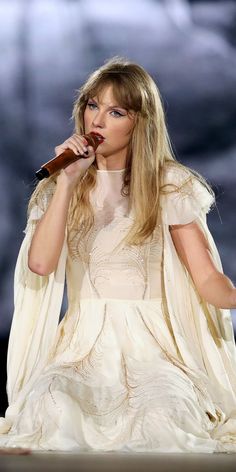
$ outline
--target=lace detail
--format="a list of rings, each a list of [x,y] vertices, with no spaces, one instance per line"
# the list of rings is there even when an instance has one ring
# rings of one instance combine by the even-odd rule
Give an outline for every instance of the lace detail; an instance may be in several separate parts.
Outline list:
[[[204,185],[192,174],[187,169],[183,169],[175,166],[167,166],[163,178],[164,181],[161,189],[160,200],[162,211],[162,219],[164,223],[169,225],[186,224],[191,222],[198,218],[201,213],[207,214],[210,210],[215,201],[214,197]]]
[[[133,219],[129,212],[128,197],[121,196],[122,181],[120,173],[112,175],[112,182],[109,175],[104,172],[98,175],[98,184],[90,196],[94,212],[94,225],[86,236],[82,238],[82,228],[78,233],[74,232],[71,238],[70,248],[71,256],[71,265],[80,264],[83,268],[83,273],[78,274],[77,278],[83,279],[80,289],[80,297],[106,298],[107,297],[141,299],[152,297],[160,297],[160,269],[162,249],[162,244],[160,226],[158,226],[151,237],[141,245],[137,246],[124,244],[123,240],[128,233],[133,223]],[[154,281],[150,285],[150,277]]]
[[[96,218],[94,225],[86,237],[82,239],[79,232],[73,239],[73,244],[71,245],[72,255],[75,263],[81,261],[88,274],[92,290],[96,292],[97,297],[107,296],[109,290],[108,286],[117,292],[122,287],[129,286],[138,289],[140,298],[144,298],[146,292],[148,279],[147,275],[148,271],[147,267],[149,247],[148,244],[137,246],[128,246],[120,243],[128,232],[132,222],[128,217],[117,216],[107,223],[106,217],[109,219],[106,213],[105,219]]]
[[[51,200],[56,188],[56,183],[53,181],[49,181],[45,187],[43,192],[38,199],[32,207],[27,221],[27,224],[23,232],[26,234],[30,227],[34,228],[40,218],[42,217],[46,210]]]

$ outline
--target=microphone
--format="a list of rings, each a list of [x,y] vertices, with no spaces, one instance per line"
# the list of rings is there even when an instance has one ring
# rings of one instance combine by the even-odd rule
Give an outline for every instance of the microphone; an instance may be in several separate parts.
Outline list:
[[[41,167],[35,174],[39,181],[50,176],[54,173],[66,167],[72,163],[82,158],[86,158],[89,156],[83,155],[76,155],[71,149],[67,149],[58,156],[50,160],[41,166]],[[92,132],[83,136],[88,143],[88,145],[93,147],[95,152],[98,146],[98,145],[102,143],[105,139],[98,133]]]

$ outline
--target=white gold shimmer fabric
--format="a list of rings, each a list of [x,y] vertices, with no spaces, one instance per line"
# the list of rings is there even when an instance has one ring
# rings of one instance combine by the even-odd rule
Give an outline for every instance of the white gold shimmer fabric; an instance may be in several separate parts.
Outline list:
[[[188,273],[180,261],[174,247],[168,225],[183,224],[197,220],[208,240],[217,267],[222,270],[219,256],[206,223],[206,216],[214,199],[200,182],[187,171],[170,165],[165,169],[164,182],[171,191],[161,195],[162,221],[156,228],[151,238],[138,247],[127,247],[121,242],[134,220],[128,209],[128,197],[121,195],[123,171],[97,171],[97,185],[90,196],[95,215],[94,227],[82,240],[79,233],[74,235],[72,247],[68,251],[66,239],[56,272],[48,277],[34,275],[27,267],[27,252],[36,222],[43,213],[44,209],[34,208],[31,213],[17,263],[15,277],[15,309],[11,331],[8,355],[8,393],[10,405],[0,423],[0,447],[26,446],[36,450],[188,452],[236,452],[236,353],[230,311],[217,309],[201,300]],[[68,310],[59,324],[59,318],[65,281],[67,285]],[[45,195],[45,209],[53,190]]]

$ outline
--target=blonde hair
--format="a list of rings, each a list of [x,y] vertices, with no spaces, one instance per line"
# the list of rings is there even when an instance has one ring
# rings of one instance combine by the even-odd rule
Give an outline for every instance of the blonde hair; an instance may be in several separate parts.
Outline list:
[[[130,111],[134,111],[136,115],[135,125],[133,131],[127,154],[122,191],[122,195],[129,195],[129,206],[135,216],[133,224],[124,240],[128,244],[136,245],[141,244],[152,234],[160,217],[160,206],[159,202],[162,177],[162,171],[167,162],[183,168],[188,168],[175,160],[166,126],[161,97],[158,89],[153,79],[141,66],[119,57],[114,57],[106,62],[103,66],[91,74],[86,82],[78,91],[78,95],[74,104],[72,118],[75,123],[75,133],[84,134],[84,112],[89,98],[96,96],[108,85],[112,85],[114,97],[120,105]],[[68,224],[69,234],[75,233],[80,228],[82,238],[91,228],[94,222],[93,210],[89,200],[89,194],[96,184],[96,159],[78,183],[72,197],[68,214]],[[40,197],[48,184],[56,179],[55,175],[39,183],[29,203],[29,210],[35,203],[39,203]],[[195,171],[194,175],[212,192],[205,180]]]

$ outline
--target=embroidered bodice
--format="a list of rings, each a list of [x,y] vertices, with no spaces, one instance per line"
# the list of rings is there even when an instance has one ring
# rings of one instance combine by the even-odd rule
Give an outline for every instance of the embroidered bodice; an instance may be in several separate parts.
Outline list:
[[[68,261],[68,276],[73,282],[70,286],[68,295],[70,302],[77,294],[80,298],[103,298],[134,299],[161,298],[160,269],[162,249],[160,227],[156,228],[151,238],[143,244],[138,246],[128,246],[121,242],[134,222],[128,207],[128,197],[121,194],[124,170],[113,171],[103,170],[97,170],[97,181],[95,189],[91,192],[90,197],[94,212],[95,218],[93,227],[85,237],[81,238],[79,232],[75,240],[72,255]]]

